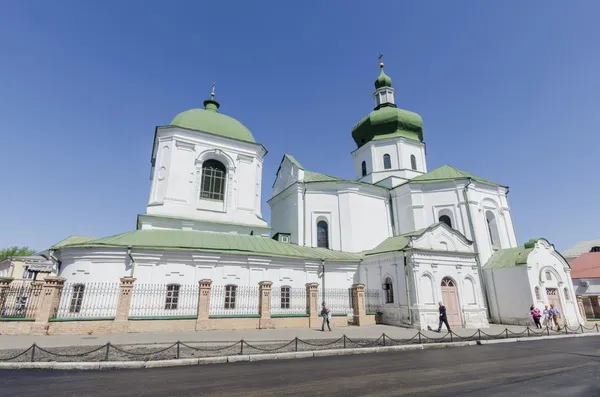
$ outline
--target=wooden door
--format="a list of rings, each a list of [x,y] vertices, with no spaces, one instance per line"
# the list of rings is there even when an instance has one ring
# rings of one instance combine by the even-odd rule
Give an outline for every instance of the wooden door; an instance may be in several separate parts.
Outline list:
[[[546,288],[547,295],[548,299],[548,305],[553,304],[555,308],[559,309],[560,315],[562,318],[564,315],[562,307],[560,301],[558,293],[558,289],[554,288]]]
[[[442,293],[442,303],[445,304],[448,321],[451,326],[461,326],[460,309],[457,290],[455,283],[452,279],[448,278],[444,278],[441,285]]]

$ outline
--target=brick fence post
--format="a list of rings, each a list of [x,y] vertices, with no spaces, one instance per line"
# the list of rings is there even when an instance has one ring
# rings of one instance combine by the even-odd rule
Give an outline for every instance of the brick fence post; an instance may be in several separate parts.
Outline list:
[[[120,278],[120,291],[118,299],[115,319],[111,330],[116,333],[124,333],[128,332],[128,321],[131,305],[132,296],[134,285],[136,278],[128,277]]]
[[[199,280],[199,289],[198,304],[197,313],[196,330],[205,330],[210,329],[209,323],[210,305],[210,298],[212,286],[212,280],[207,279]]]
[[[375,324],[375,318],[367,316],[366,308],[365,291],[365,286],[362,284],[353,284],[352,288],[353,310],[354,324],[358,326],[370,325]]]
[[[44,281],[32,281],[30,284],[30,290],[31,296],[28,300],[28,302],[32,302],[32,305],[28,304],[27,313],[26,317],[31,318],[35,318],[37,313],[41,308],[42,301],[43,295],[43,291]]]
[[[320,326],[319,321],[319,314],[318,291],[318,283],[306,283],[307,295],[307,305],[309,317],[309,327],[313,328],[314,327]]]
[[[41,301],[38,306],[39,309],[36,312],[35,322],[32,326],[31,331],[31,335],[48,335],[49,319],[55,315],[58,309],[61,294],[64,286],[65,278],[50,276],[44,279],[44,283],[42,291]]]
[[[274,328],[273,320],[272,322],[271,317],[271,308],[272,286],[272,281],[260,281],[259,284],[259,306],[260,314],[259,329],[269,329]]]

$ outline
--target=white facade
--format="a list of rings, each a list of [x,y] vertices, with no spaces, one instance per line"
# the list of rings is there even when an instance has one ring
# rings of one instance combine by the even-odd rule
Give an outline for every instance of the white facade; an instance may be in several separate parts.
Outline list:
[[[213,230],[215,224],[228,224],[237,225],[233,229],[248,233],[252,230],[256,230],[258,234],[268,234],[269,229],[261,214],[261,190],[263,157],[266,151],[262,145],[240,141],[202,132],[170,126],[157,128],[152,158],[151,186],[146,219],[142,228],[162,227],[153,223],[151,215],[156,215],[161,218],[170,217],[187,221],[182,224],[178,222],[179,227],[194,230]],[[202,198],[200,193],[202,172],[202,164],[208,160],[217,160],[225,166],[226,170],[224,197],[221,201]],[[172,222],[167,228],[175,227]],[[157,222],[164,224],[164,219]]]
[[[544,239],[538,239],[530,253],[527,249],[523,251],[526,256],[526,264],[495,268],[484,268],[484,273],[488,290],[491,317],[494,322],[505,324],[516,324],[531,325],[530,305],[533,304],[541,310],[547,305],[554,304],[562,314],[562,322],[571,327],[575,327],[585,323],[579,311],[568,264],[562,256],[554,250],[553,246]]]
[[[472,243],[459,233],[442,224],[437,224],[421,234],[411,238],[405,251],[369,256],[364,259],[360,268],[360,279],[367,289],[381,289],[387,280],[391,280],[393,295],[392,299],[384,291],[382,312],[384,323],[399,325],[410,325],[424,330],[430,327],[437,330],[438,324],[438,302],[443,301],[446,306],[451,326],[474,328],[488,327],[485,301],[482,292],[478,267],[476,262]],[[445,283],[452,286],[444,288]]]

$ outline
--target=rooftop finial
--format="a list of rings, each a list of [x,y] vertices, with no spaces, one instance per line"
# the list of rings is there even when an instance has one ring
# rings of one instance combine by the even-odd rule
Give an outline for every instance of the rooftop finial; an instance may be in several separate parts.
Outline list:
[[[214,100],[215,92],[216,83],[217,82],[213,81],[211,93],[211,98],[213,98]]]
[[[383,54],[380,53],[379,57],[378,58],[380,62],[379,65],[379,66],[382,70],[384,66],[383,59]]]

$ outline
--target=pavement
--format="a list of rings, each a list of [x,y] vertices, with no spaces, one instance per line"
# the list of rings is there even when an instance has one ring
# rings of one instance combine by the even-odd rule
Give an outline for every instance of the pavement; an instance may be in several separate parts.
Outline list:
[[[96,346],[109,343],[116,345],[152,344],[170,344],[177,341],[186,342],[197,342],[216,343],[245,341],[254,342],[290,341],[297,337],[304,340],[315,339],[337,339],[345,335],[350,338],[357,339],[377,339],[384,333],[391,338],[402,339],[412,338],[418,333],[417,329],[383,325],[373,325],[371,326],[357,327],[353,326],[337,328],[333,328],[332,332],[322,332],[318,329],[299,329],[245,330],[147,333],[102,334],[84,335],[24,336],[0,336],[0,349],[27,349],[34,343],[45,348],[77,346]],[[513,333],[526,333],[526,327],[519,326],[492,325],[482,331],[492,335],[498,335],[507,328]],[[456,328],[452,330],[459,336],[466,337],[473,335],[478,330],[472,329]],[[440,334],[429,331],[422,331],[427,337],[438,338],[444,335],[444,331]],[[550,331],[551,336],[557,331]]]
[[[597,381],[600,371],[600,338],[589,337],[533,341],[526,343],[507,343],[446,349],[436,349],[350,356],[224,364],[170,368],[88,371],[52,371],[38,370],[0,371],[0,389],[3,395],[14,397],[40,395],[47,397],[77,396],[82,397],[103,397],[132,396],[151,397],[176,396],[180,397],[203,396],[253,397],[318,396],[348,396],[383,397],[410,396],[425,397],[459,396],[506,397],[516,396],[573,397],[596,397],[600,395],[600,385]]]

